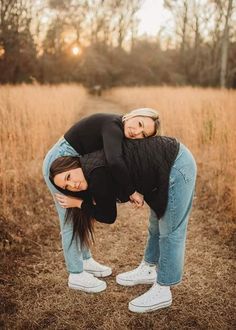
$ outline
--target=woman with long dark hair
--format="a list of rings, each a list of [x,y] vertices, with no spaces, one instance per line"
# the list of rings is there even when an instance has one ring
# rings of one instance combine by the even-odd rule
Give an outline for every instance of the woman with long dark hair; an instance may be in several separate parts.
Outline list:
[[[143,205],[143,197],[135,190],[122,154],[122,143],[124,138],[135,139],[142,139],[157,134],[160,125],[158,115],[155,110],[147,108],[140,108],[132,111],[124,116],[112,114],[95,114],[88,117],[84,118],[70,128],[49,151],[44,159],[43,170],[44,178],[48,187],[54,198],[60,221],[63,251],[67,268],[69,275],[68,285],[72,288],[88,292],[100,292],[106,288],[106,283],[95,277],[104,277],[111,274],[111,268],[100,264],[93,259],[87,244],[80,244],[79,239],[74,240],[75,231],[71,221],[66,221],[66,214],[65,210],[55,198],[55,193],[64,192],[54,185],[49,177],[49,173],[52,162],[58,158],[64,156],[78,156],[87,154],[100,149],[104,150],[106,161],[110,172],[115,182],[121,186],[126,200],[131,200],[139,207]],[[72,208],[69,212],[73,219],[76,217],[76,210]],[[83,227],[84,222],[78,228],[80,233],[84,232]],[[88,237],[86,233],[83,241],[88,243]],[[78,188],[68,186],[72,192]],[[86,192],[84,196],[88,199]]]
[[[154,283],[151,289],[129,303],[129,310],[136,312],[146,312],[170,306],[172,302],[172,297],[170,286],[178,283],[182,280],[187,225],[192,204],[196,177],[196,163],[191,153],[184,145],[173,138],[161,136],[140,140],[124,140],[123,145],[123,156],[131,178],[136,190],[142,195],[149,206],[151,212],[149,220],[148,238],[143,261],[135,270],[117,275],[116,280],[119,285],[132,286],[138,284],[147,284]],[[121,201],[128,201],[122,187],[117,185],[110,172],[103,151],[102,150],[78,158],[77,167],[70,168],[70,164],[74,162],[73,158],[61,157],[51,164],[50,177],[55,186],[64,191],[64,196],[60,195],[55,196],[62,208],[75,209],[76,215],[71,214],[70,220],[74,225],[74,237],[78,235],[82,244],[86,244],[93,236],[93,220],[108,223],[114,223],[116,216],[116,197]],[[80,195],[85,188],[87,192],[87,196]],[[83,229],[80,228],[83,221]]]

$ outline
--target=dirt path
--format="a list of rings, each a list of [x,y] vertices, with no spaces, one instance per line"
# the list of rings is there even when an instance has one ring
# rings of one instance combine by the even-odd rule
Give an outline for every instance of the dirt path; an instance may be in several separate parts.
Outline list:
[[[121,114],[125,112],[125,111],[119,104],[103,99],[100,97],[88,97],[86,100],[84,107],[83,105],[82,113],[85,115],[89,115],[93,113],[97,113],[101,112],[106,113],[116,113]]]
[[[25,236],[24,243],[27,247],[19,253],[6,251],[2,260],[5,267],[5,274],[1,278],[3,298],[1,303],[2,317],[0,328],[7,329],[66,329],[93,330],[158,329],[235,329],[234,319],[235,309],[233,303],[233,272],[234,250],[230,238],[222,238],[221,232],[221,226],[208,210],[201,208],[200,193],[200,188],[198,188],[191,217],[189,224],[184,278],[182,284],[173,288],[173,303],[171,308],[148,314],[139,315],[129,312],[127,308],[129,300],[145,291],[148,287],[143,285],[129,288],[124,288],[115,284],[115,274],[128,270],[138,265],[142,258],[146,239],[146,235],[148,212],[147,208],[138,212],[126,205],[118,205],[118,219],[114,225],[104,225],[98,224],[96,230],[96,244],[93,249],[93,254],[96,259],[109,265],[113,268],[113,275],[106,279],[108,286],[106,291],[100,294],[87,294],[67,289],[67,275],[64,264],[60,242],[58,225],[53,203],[42,181],[42,190],[45,197],[40,206],[35,208],[35,213],[27,218],[28,225],[34,228],[35,236]],[[123,112],[119,105],[96,98],[90,98],[84,108],[84,113],[103,112]],[[22,222],[22,215],[18,215],[20,219]]]

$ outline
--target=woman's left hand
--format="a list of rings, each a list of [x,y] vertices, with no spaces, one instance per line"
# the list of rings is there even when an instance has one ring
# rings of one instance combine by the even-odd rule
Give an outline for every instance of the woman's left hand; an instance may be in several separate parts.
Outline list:
[[[62,208],[72,208],[76,207],[81,208],[81,205],[83,201],[82,199],[77,198],[69,196],[67,196],[59,194],[56,193],[55,196],[56,199]]]

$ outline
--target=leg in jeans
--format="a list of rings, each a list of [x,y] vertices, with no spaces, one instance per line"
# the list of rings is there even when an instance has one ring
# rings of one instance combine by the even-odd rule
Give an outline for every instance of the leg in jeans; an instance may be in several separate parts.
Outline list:
[[[149,226],[148,231],[148,237],[144,254],[144,261],[149,264],[153,264],[157,265],[158,263],[160,253],[159,246],[159,234],[160,236],[159,229],[159,222],[154,211],[150,208]]]
[[[49,171],[51,163],[57,158],[63,156],[79,156],[77,152],[64,140],[66,139],[60,139],[55,145],[48,153],[44,160],[43,169],[44,178],[49,189],[53,196],[58,214],[59,216],[61,232],[62,240],[62,244],[65,260],[66,266],[69,273],[79,273],[83,271],[83,259],[89,259],[91,256],[89,249],[80,249],[79,238],[76,244],[76,240],[71,241],[73,233],[73,226],[71,222],[65,222],[65,216],[66,210],[61,207],[54,197],[55,193],[61,194],[51,182],[49,179]]]
[[[182,278],[184,264],[185,246],[186,234],[189,215],[191,210],[194,193],[196,174],[196,164],[192,155],[187,148],[182,145],[181,144],[178,156],[171,170],[170,177],[168,203],[166,211],[159,223],[159,229],[160,233],[159,242],[159,246],[160,252],[158,264],[157,282],[162,285],[166,285],[166,286],[179,283]]]
[[[158,260],[157,277],[157,281],[152,288],[142,295],[136,298],[129,303],[129,310],[141,313],[151,311],[170,306],[172,302],[172,297],[170,285],[176,284],[180,282],[182,278],[184,262],[185,245],[187,225],[193,199],[196,175],[196,164],[191,154],[187,148],[181,145],[177,158],[171,170],[167,208],[163,217],[159,221],[154,212],[151,212],[147,245],[145,251],[145,262],[154,263]]]
[[[175,284],[181,281],[183,271],[186,234],[187,225],[192,204],[196,174],[196,164],[191,154],[187,148],[181,145],[179,154],[172,168],[170,175],[170,179],[167,209],[163,217],[159,220],[157,218],[153,210],[151,212],[149,222],[149,230],[147,244],[145,249],[144,260],[149,263],[158,263],[157,282],[162,285],[168,285]]]

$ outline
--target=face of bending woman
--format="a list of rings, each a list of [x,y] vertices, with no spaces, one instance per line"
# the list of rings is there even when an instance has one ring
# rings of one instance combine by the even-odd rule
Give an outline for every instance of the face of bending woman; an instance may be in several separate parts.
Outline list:
[[[149,117],[141,116],[135,116],[124,121],[124,131],[125,137],[129,138],[130,139],[140,139],[151,136],[155,135],[156,131],[155,130],[155,124],[153,119]]]
[[[59,187],[70,191],[79,191],[86,190],[88,186],[88,184],[84,176],[83,172],[81,168],[76,168],[74,169],[68,170],[64,172],[55,175],[54,179],[54,183]]]

